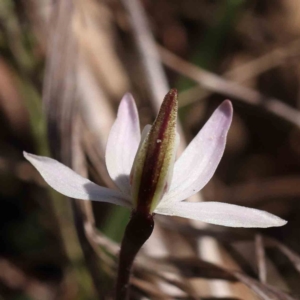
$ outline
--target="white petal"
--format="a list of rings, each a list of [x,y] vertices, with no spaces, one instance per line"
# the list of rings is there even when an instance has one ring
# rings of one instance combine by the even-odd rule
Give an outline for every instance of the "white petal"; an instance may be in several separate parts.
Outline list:
[[[196,193],[204,187],[213,175],[221,159],[225,148],[227,133],[231,124],[233,111],[231,102],[227,99],[217,108],[213,114],[176,162],[175,164],[173,178],[169,193],[167,193],[162,201],[166,202],[173,201],[180,201],[185,199]]]
[[[130,196],[130,191],[129,176],[138,147],[140,140],[140,129],[138,113],[134,100],[131,94],[126,94],[122,99],[118,111],[117,118],[110,132],[106,149],[106,165],[110,176],[115,182],[122,192]]]
[[[130,201],[123,195],[120,192],[99,186],[87,179],[81,176],[66,166],[51,158],[35,155],[24,152],[24,156],[38,171],[44,179],[53,189],[66,196],[77,199],[88,200],[93,200],[112,203],[118,205],[130,207]]]
[[[175,204],[171,204],[159,205],[155,211],[157,213],[165,215],[177,216],[187,218],[198,220],[208,223],[232,227],[264,228],[282,226],[288,222],[274,215],[264,211],[231,204],[215,202],[180,202]]]

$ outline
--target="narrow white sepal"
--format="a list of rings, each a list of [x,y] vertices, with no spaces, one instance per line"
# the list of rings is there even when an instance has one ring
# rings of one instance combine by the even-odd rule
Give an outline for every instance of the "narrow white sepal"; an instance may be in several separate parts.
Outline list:
[[[85,200],[92,200],[111,203],[114,204],[129,207],[131,206],[129,199],[117,191],[100,186],[81,176],[66,166],[55,160],[50,158],[31,154],[24,152],[24,157],[34,166],[49,185],[58,192],[68,197]]]
[[[287,221],[267,212],[260,210],[231,204],[216,202],[180,202],[175,204],[170,203],[163,205],[160,203],[156,209],[155,213],[166,215],[183,217],[193,219],[212,224],[233,227],[261,228],[276,227],[285,225]]]
[[[199,191],[206,185],[213,175],[222,157],[225,147],[227,134],[232,120],[233,110],[231,102],[227,99],[215,110],[213,114],[176,162],[174,168],[172,183],[169,192],[164,197],[163,202],[177,202],[186,199]]]
[[[115,182],[119,189],[125,194],[130,195],[130,189],[129,176],[138,147],[141,139],[138,113],[135,102],[131,94],[127,93],[121,100],[118,111],[117,118],[112,127],[109,136],[106,148],[106,165],[110,176]]]

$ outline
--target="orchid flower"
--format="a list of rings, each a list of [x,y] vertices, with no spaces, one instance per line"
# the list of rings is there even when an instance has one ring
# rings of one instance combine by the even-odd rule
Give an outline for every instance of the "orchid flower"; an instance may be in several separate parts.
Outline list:
[[[198,220],[208,223],[233,227],[262,227],[283,226],[286,221],[265,211],[230,204],[215,202],[191,202],[183,201],[201,190],[212,177],[220,161],[224,151],[228,131],[232,120],[233,110],[231,102],[227,99],[216,109],[210,118],[177,160],[175,159],[179,136],[176,130],[177,108],[177,90],[171,90],[166,96],[153,126],[147,125],[141,134],[137,109],[133,97],[127,93],[120,102],[117,118],[111,129],[106,148],[106,166],[110,176],[117,186],[118,190],[102,187],[79,175],[66,166],[51,158],[24,153],[25,158],[37,169],[44,179],[53,189],[66,196],[77,199],[107,202],[152,214],[170,215]]]

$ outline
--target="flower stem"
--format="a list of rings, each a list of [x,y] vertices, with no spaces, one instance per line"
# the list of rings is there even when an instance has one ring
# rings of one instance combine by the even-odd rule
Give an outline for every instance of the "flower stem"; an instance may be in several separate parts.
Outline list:
[[[150,236],[153,230],[154,226],[154,222],[152,214],[133,211],[129,222],[126,228],[122,242],[120,251],[118,273],[116,288],[116,296],[115,300],[127,300],[129,295],[129,282],[131,270],[132,265],[136,255],[140,249]]]

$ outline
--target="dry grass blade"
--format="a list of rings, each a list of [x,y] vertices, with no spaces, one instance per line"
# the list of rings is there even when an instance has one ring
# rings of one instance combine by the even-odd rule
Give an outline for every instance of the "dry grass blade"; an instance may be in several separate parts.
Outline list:
[[[216,238],[219,242],[233,242],[238,240],[253,239],[254,235],[253,232],[243,232],[235,231],[237,232],[232,232],[228,230],[224,230],[223,228],[212,227],[202,228],[196,228],[190,224],[186,224],[180,223],[175,220],[168,219],[162,218],[158,216],[157,219],[159,219],[160,226],[166,229],[173,230],[187,237],[190,236],[196,238],[203,237],[207,236]]]
[[[165,283],[171,286],[176,288],[186,294],[192,299],[200,299],[197,293],[191,284],[188,278],[183,276],[177,272],[175,268],[169,264],[168,260],[159,259],[155,259],[148,257],[143,257],[143,259],[139,258],[137,262],[137,270],[142,274],[151,274],[155,278],[156,278],[158,283]]]
[[[260,75],[277,67],[282,66],[291,58],[299,55],[300,41],[297,39],[284,47],[280,47],[273,50],[259,57],[244,63],[222,74],[222,77],[235,82],[241,84],[245,82],[256,78]],[[213,93],[213,91],[203,90],[203,86],[195,86],[181,93],[181,106],[187,105],[208,97]]]
[[[270,246],[277,247],[291,262],[294,266],[296,270],[300,273],[300,255],[295,252],[282,243],[274,239],[268,237],[264,237],[264,241],[266,242],[266,246]]]
[[[145,13],[139,0],[122,0],[125,8],[127,10],[136,42],[141,58],[143,64],[148,85],[148,91],[152,98],[155,109],[158,111],[162,100],[168,91],[169,89],[166,76],[162,67],[156,45],[150,29],[147,20]]]
[[[259,278],[262,283],[266,283],[267,275],[266,262],[265,258],[265,254],[263,240],[262,236],[259,234],[258,233],[255,237],[255,245],[257,261],[258,268],[258,272]]]
[[[217,279],[221,279],[235,282],[239,282],[243,283],[251,289],[260,299],[264,300],[268,300],[272,299],[277,300],[296,300],[296,298],[263,283],[261,283],[257,280],[239,271],[228,270],[210,263],[193,258],[184,259],[176,258],[171,259],[167,259],[168,262],[172,263],[187,277],[195,278],[196,277],[202,278]]]
[[[51,40],[49,43],[44,81],[43,98],[43,102],[47,119],[48,130],[51,152],[57,157],[59,157],[69,165],[71,164],[70,155],[70,150],[72,143],[72,132],[74,117],[74,111],[76,108],[76,84],[76,47],[71,28],[73,5],[72,1],[65,1],[63,5],[59,4],[55,5],[52,12],[52,18],[50,23],[53,24],[50,32]]]
[[[82,162],[83,158],[82,150],[80,144],[80,133],[78,129],[77,98],[77,70],[78,66],[77,47],[72,28],[72,23],[74,15],[74,6],[73,1],[69,0],[68,1],[60,2],[54,5],[53,12],[51,39],[48,56],[44,86],[43,100],[47,119],[50,147],[55,158],[57,158],[67,165],[73,166],[78,173],[87,173]],[[82,208],[80,201],[71,201],[73,211],[76,230],[81,246],[86,264],[88,268],[99,297],[102,293],[101,284],[101,271],[97,266],[98,256],[86,235],[84,224],[87,216]],[[76,247],[72,246],[78,250],[70,249],[74,260],[79,259],[81,250]],[[70,244],[70,235],[64,237],[66,243]],[[93,294],[93,288],[90,286],[87,293]],[[65,223],[64,216],[60,215],[60,219]],[[72,231],[72,224],[66,226]],[[63,228],[67,224],[61,224]],[[73,245],[66,245],[69,247]]]
[[[253,105],[257,105],[293,124],[299,128],[300,126],[300,116],[299,112],[281,101],[277,99],[264,96],[257,91],[240,85],[222,78],[217,75],[202,69],[184,60],[162,47],[159,48],[162,61],[165,65],[179,73],[193,80],[203,87],[213,92],[216,92],[231,98]]]
[[[198,259],[192,258],[168,258],[166,261],[175,265],[185,277],[199,277],[209,279],[221,279],[231,281],[236,281],[236,278],[230,274],[230,273],[214,264]]]
[[[237,67],[230,71],[225,73],[224,76],[229,79],[233,79],[241,83],[246,81],[252,78],[254,78],[263,73],[280,65],[283,65],[287,60],[289,58],[293,56],[298,56],[300,48],[300,43],[299,39],[293,41],[289,44],[279,48],[272,50],[266,54],[254,59],[249,62]]]
[[[131,283],[133,284],[139,289],[151,297],[151,299],[164,300],[172,300],[172,298],[168,295],[158,289],[158,288],[155,284],[139,279],[135,278],[131,278]],[[139,299],[140,299],[140,297],[136,298]]]
[[[219,201],[231,203],[236,204],[242,204],[246,206],[260,206],[266,202],[270,202],[275,200],[284,201],[292,200],[300,195],[300,178],[297,176],[287,176],[281,177],[268,178],[257,181],[248,182],[241,184],[232,185],[230,188],[222,190],[223,189],[218,190],[216,197]]]
[[[296,298],[289,295],[276,289],[265,284],[263,284],[256,280],[242,273],[237,271],[234,271],[230,273],[235,276],[238,280],[246,285],[254,292],[263,300],[268,300],[272,299],[277,300],[297,300]]]

